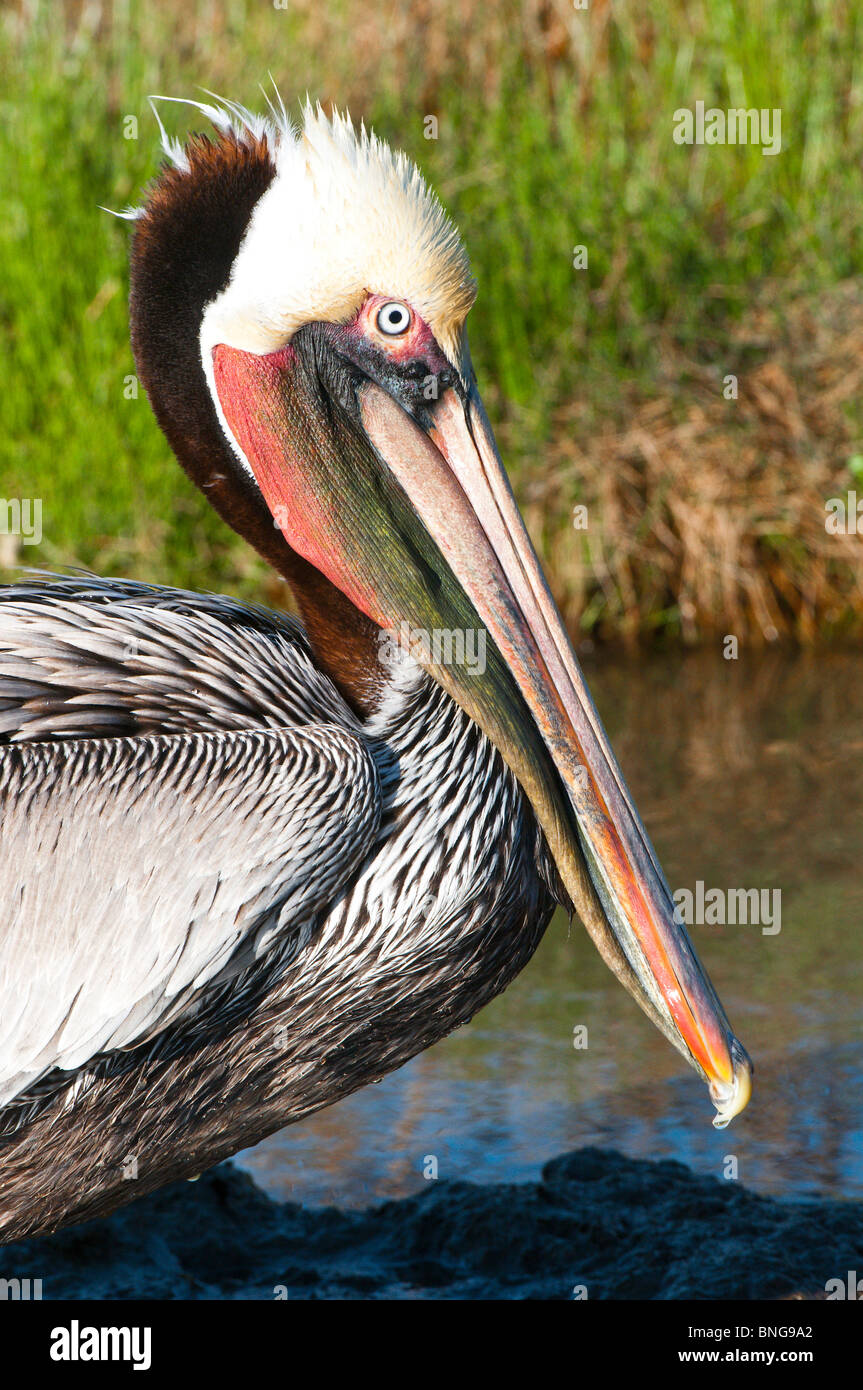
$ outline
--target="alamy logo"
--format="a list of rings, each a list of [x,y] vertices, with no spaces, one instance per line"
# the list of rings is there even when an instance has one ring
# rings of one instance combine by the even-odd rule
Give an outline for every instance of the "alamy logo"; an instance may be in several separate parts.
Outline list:
[[[696,101],[695,108],[678,108],[673,115],[674,126],[673,137],[676,144],[717,145],[762,145],[762,155],[773,156],[781,151],[781,109],[706,108],[704,101]]]
[[[13,535],[21,538],[23,544],[40,544],[42,537],[42,498],[32,499],[28,498],[22,499],[17,498],[7,499],[0,498],[0,535]]]
[[[678,889],[673,893],[675,922],[685,926],[748,925],[760,926],[763,935],[777,935],[781,930],[781,889],[732,889],[706,888],[703,881],[697,880],[694,893],[687,889]]]
[[[825,503],[825,530],[830,534],[858,534],[863,535],[863,494],[858,498],[857,491],[849,491],[846,496],[827,499]]]
[[[842,1300],[859,1301],[863,1300],[863,1277],[858,1279],[857,1271],[848,1271],[845,1277],[828,1279],[825,1285],[827,1300]]]
[[[482,675],[486,668],[486,633],[484,629],[427,629],[413,628],[403,620],[398,629],[384,629],[379,634],[379,653],[381,662],[387,665],[395,664],[407,657],[423,665],[435,664],[447,667],[457,666],[465,668],[469,675]]]
[[[50,1357],[56,1361],[115,1361],[133,1362],[133,1370],[149,1370],[151,1363],[151,1328],[109,1326],[111,1327],[81,1326],[78,1320],[72,1320],[68,1327],[60,1326],[53,1328],[51,1334]]]
[[[18,1278],[0,1278],[0,1301],[37,1301],[42,1299],[42,1279]]]

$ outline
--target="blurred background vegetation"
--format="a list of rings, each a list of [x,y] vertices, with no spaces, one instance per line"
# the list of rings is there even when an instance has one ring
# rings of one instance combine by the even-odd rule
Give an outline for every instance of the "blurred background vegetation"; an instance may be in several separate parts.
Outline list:
[[[133,372],[126,317],[128,227],[98,210],[136,202],[160,160],[148,93],[195,97],[203,86],[257,108],[269,72],[289,104],[305,94],[344,107],[415,157],[462,227],[481,289],[470,327],[477,374],[520,500],[569,622],[581,640],[717,642],[728,631],[747,641],[855,639],[863,632],[863,536],[826,534],[824,500],[863,489],[863,292],[859,283],[863,120],[863,5],[839,0],[669,0],[660,8],[597,0],[581,11],[569,0],[327,0],[186,0],[81,0],[64,4],[22,0],[4,6],[0,34],[0,344],[0,497],[42,497],[44,540],[37,548],[0,535],[0,563],[82,564],[109,573],[286,601],[282,587],[210,511],[173,462],[144,398],[126,400],[123,382]],[[680,146],[672,140],[674,110],[706,105],[781,109],[782,152],[767,158],[758,146]],[[179,105],[165,114],[174,134],[201,127],[201,118]],[[738,376],[738,399],[723,398],[723,379]],[[575,505],[587,506],[587,529],[572,526]],[[589,265],[574,269],[573,248],[584,245]],[[424,138],[429,114],[438,118],[438,139]],[[129,115],[138,119],[137,139],[124,139]]]

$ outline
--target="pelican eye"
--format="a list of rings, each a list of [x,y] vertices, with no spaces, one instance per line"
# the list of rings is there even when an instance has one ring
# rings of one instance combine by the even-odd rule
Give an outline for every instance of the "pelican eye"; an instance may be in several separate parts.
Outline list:
[[[406,332],[411,322],[411,316],[410,311],[406,305],[398,301],[390,301],[379,309],[376,320],[378,329],[384,334],[390,336],[399,336]]]

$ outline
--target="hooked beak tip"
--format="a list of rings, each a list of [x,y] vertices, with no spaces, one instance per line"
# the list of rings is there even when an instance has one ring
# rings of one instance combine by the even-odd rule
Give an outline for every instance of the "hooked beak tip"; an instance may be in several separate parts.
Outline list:
[[[710,1083],[710,1095],[717,1112],[713,1119],[714,1129],[725,1129],[731,1120],[745,1109],[751,1097],[752,1085],[753,1065],[747,1053],[737,1039],[732,1038],[730,1048],[732,1063],[732,1075],[730,1081],[715,1079]]]

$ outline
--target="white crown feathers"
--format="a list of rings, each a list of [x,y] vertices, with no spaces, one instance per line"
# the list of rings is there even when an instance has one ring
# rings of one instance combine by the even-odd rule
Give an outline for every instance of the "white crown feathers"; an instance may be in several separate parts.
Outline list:
[[[370,292],[407,301],[428,324],[444,352],[456,366],[464,365],[463,323],[475,297],[475,285],[460,235],[413,162],[360,125],[357,131],[347,113],[329,115],[306,99],[299,128],[291,123],[274,83],[275,102],[264,92],[270,114],[258,115],[235,103],[214,97],[210,102],[157,97],[151,99],[164,154],[178,171],[192,173],[183,143],[167,134],[155,102],[169,100],[192,106],[220,132],[248,145],[266,138],[274,166],[274,178],[254,208],[226,288],[206,310],[201,333],[202,355],[219,342],[262,354],[283,347],[302,324],[317,320],[347,321]],[[138,217],[140,209],[122,215]]]

